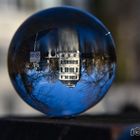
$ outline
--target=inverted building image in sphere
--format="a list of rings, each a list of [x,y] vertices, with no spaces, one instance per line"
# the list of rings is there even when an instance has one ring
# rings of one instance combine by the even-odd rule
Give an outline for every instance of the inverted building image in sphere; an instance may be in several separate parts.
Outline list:
[[[85,111],[100,101],[107,92],[113,81],[115,76],[116,66],[116,57],[114,43],[111,34],[101,22],[95,17],[87,13],[71,7],[61,7],[57,8],[53,8],[36,13],[25,21],[19,28],[15,34],[10,45],[8,57],[8,64],[9,74],[14,87],[23,100],[38,110],[44,113],[49,117],[54,117],[73,116]]]

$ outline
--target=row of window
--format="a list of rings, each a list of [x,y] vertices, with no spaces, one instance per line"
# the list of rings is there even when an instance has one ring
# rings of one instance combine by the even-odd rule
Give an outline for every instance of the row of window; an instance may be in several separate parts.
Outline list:
[[[61,64],[78,64],[78,60],[61,60]]]
[[[78,55],[75,53],[65,53],[61,54],[61,57],[76,57]]]
[[[61,67],[60,70],[61,68],[61,72],[72,73],[76,72],[77,73],[78,72],[78,68],[76,67],[77,68],[73,68],[63,67],[65,68]]]
[[[61,79],[70,80],[74,80],[78,78],[77,76],[65,76],[61,75]]]
[[[62,53],[60,57],[76,57],[78,55],[75,53],[63,53],[63,55]],[[55,57],[57,54],[58,53],[53,50],[51,50],[50,55],[48,51],[45,53],[45,56],[48,57],[50,56]]]
[[[48,51],[45,53],[45,56],[48,57],[50,56],[55,57],[56,55],[56,53],[53,49],[50,53],[50,55]]]

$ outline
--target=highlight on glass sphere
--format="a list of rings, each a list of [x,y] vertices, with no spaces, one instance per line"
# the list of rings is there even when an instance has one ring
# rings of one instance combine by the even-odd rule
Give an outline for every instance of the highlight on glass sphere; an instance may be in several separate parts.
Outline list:
[[[50,117],[57,117],[74,116],[85,111],[100,101],[108,91],[115,77],[116,65],[116,57],[114,43],[111,34],[101,22],[97,18],[86,12],[70,7],[58,7],[42,11],[35,14],[26,20],[19,28],[15,34],[10,44],[8,56],[8,68],[10,77],[14,87],[23,100],[36,109]]]

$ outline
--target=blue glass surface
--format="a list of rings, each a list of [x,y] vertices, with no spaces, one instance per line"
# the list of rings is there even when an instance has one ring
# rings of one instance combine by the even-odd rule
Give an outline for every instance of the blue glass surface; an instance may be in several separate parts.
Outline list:
[[[114,43],[111,34],[101,22],[95,17],[87,13],[71,7],[60,7],[56,8],[53,8],[36,13],[25,21],[19,28],[15,34],[10,44],[8,58],[8,68],[10,77],[14,87],[23,100],[38,110],[44,113],[49,117],[54,117],[73,116],[85,111],[89,108],[93,106],[101,100],[107,92],[113,81],[115,76],[116,66],[116,57]]]

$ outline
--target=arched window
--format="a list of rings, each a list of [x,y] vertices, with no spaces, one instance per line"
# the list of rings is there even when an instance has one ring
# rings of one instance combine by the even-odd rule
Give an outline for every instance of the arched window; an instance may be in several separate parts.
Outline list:
[[[53,49],[51,52],[51,56],[54,57],[55,55],[55,51]]]
[[[61,72],[63,72],[63,68],[61,66]]]

